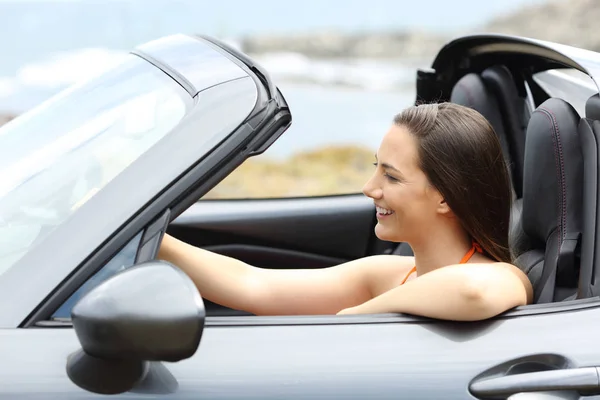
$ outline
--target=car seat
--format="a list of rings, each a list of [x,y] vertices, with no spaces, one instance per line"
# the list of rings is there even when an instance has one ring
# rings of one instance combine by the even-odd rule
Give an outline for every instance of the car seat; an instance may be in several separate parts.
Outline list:
[[[534,302],[539,303],[546,303],[574,298],[577,292],[579,268],[578,252],[582,229],[583,181],[583,168],[582,149],[578,133],[579,115],[569,103],[557,98],[550,98],[540,105],[533,113],[527,129],[524,161],[522,218],[520,222],[523,233],[522,242],[517,246],[524,250],[514,262],[526,272],[534,288]]]

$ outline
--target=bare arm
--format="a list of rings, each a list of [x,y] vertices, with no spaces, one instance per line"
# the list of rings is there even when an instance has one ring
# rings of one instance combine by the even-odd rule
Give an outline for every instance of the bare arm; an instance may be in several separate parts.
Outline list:
[[[169,262],[181,269],[189,276],[198,288],[203,297],[222,305],[241,310],[247,310],[253,290],[252,286],[254,278],[252,267],[238,260],[194,247],[165,233],[158,254],[158,258]]]
[[[353,261],[333,267],[313,270],[274,270],[257,268],[235,259],[191,246],[166,234],[159,250],[158,258],[170,262],[180,268],[192,279],[204,298],[230,308],[252,312],[257,315],[326,314],[335,314],[343,309],[356,306],[369,300],[381,291],[382,283],[394,285],[393,279],[401,277],[403,265],[413,261],[397,256],[374,256]]]
[[[470,321],[487,319],[518,306],[532,303],[533,290],[527,276],[515,266],[502,263],[490,263],[488,264],[468,264],[448,266],[428,273],[401,286],[392,289],[358,306],[343,310],[338,314],[357,314],[399,312],[447,320]]]

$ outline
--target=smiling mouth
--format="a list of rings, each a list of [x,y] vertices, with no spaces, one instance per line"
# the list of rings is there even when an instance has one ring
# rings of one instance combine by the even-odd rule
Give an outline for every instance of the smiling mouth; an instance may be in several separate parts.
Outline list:
[[[394,211],[377,206],[376,207],[377,216],[388,216],[393,214],[394,212]]]

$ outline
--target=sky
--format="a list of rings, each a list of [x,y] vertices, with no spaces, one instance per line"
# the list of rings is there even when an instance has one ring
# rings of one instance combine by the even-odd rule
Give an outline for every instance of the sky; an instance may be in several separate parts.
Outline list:
[[[414,29],[444,31],[460,29],[467,26],[480,24],[495,16],[527,5],[543,3],[548,0],[451,0],[305,0],[294,2],[288,2],[280,0],[256,0],[252,1],[240,0],[193,0],[0,0],[0,4],[27,4],[28,12],[34,12],[38,3],[43,9],[46,4],[73,4],[74,11],[85,5],[101,6],[104,14],[109,11],[118,12],[121,18],[132,18],[139,13],[139,5],[150,8],[160,8],[165,18],[175,14],[180,18],[194,18],[199,28],[205,26],[208,31],[219,29],[235,34],[241,34],[265,32],[298,32],[312,29],[335,28],[346,30],[355,30],[359,29],[376,30],[408,27]],[[179,12],[188,11],[192,12],[187,16],[180,16]],[[150,21],[155,24],[162,21]]]

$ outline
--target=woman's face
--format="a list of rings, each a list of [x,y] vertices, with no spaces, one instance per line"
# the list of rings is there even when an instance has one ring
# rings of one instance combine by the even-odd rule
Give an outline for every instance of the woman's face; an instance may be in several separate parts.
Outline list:
[[[416,140],[405,127],[394,125],[384,136],[376,155],[376,167],[373,175],[363,188],[363,193],[374,200],[376,208],[378,222],[375,228],[375,233],[380,240],[411,243],[427,234],[433,227],[442,212],[447,211],[447,207],[438,191],[431,186],[425,174],[418,166],[418,156]]]

